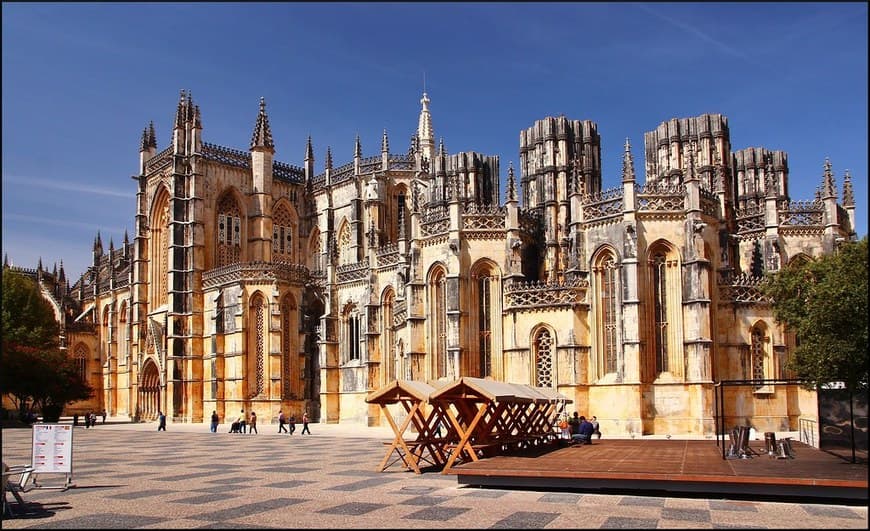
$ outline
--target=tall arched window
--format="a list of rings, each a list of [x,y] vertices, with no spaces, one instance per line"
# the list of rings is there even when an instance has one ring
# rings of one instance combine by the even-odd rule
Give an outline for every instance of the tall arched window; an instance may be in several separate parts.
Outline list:
[[[313,272],[321,272],[325,270],[325,267],[323,263],[322,251],[320,237],[320,233],[315,226],[309,238],[307,262],[309,270]]]
[[[677,251],[668,243],[661,241],[650,246],[646,265],[648,272],[647,280],[649,284],[645,292],[650,299],[647,310],[648,323],[645,329],[651,348],[650,355],[644,361],[644,372],[646,376],[655,379],[666,375],[675,379],[682,379],[685,375],[685,360],[682,345],[682,304],[681,295],[682,285],[680,264]]]
[[[492,375],[492,317],[491,313],[492,301],[491,286],[492,282],[488,271],[487,271],[477,278],[478,304],[478,335],[479,353],[480,357],[479,362],[479,375],[484,378]]]
[[[118,317],[119,324],[118,329],[117,342],[118,358],[120,362],[126,364],[129,354],[129,347],[128,338],[129,334],[128,319],[129,306],[126,300],[121,305]]]
[[[351,241],[350,228],[348,223],[344,222],[339,230],[338,237],[338,242],[339,264],[342,265],[354,263],[356,261],[354,256],[352,256],[351,249]]]
[[[282,205],[277,210],[273,216],[273,241],[272,258],[273,262],[293,262],[293,229],[292,218],[286,206]]]
[[[298,334],[298,326],[296,322],[297,310],[295,300],[292,295],[288,294],[282,299],[280,308],[281,314],[281,342],[282,364],[283,368],[282,375],[282,386],[284,398],[290,398],[294,393],[293,391],[296,386],[293,382],[300,379],[295,375],[299,372],[294,359],[293,353],[295,349],[293,340],[294,334]]]
[[[616,260],[616,256],[612,249],[604,249],[594,260],[593,272],[594,278],[594,290],[596,303],[593,309],[596,323],[597,363],[596,371],[599,378],[612,373],[616,373],[618,367],[619,349],[618,328],[620,320],[619,281],[619,266]]]
[[[252,297],[250,305],[250,326],[247,359],[247,372],[246,379],[248,386],[250,398],[262,394],[264,390],[265,339],[267,312],[266,302],[261,294],[258,293]]]
[[[429,291],[430,310],[429,315],[432,320],[432,349],[435,365],[435,378],[446,377],[448,368],[447,349],[447,313],[446,274],[443,268],[438,267],[430,276]]]
[[[383,369],[384,378],[384,382],[388,383],[396,379],[396,371],[397,359],[394,351],[395,345],[395,333],[393,328],[394,310],[395,294],[392,289],[388,289],[384,294],[381,308],[382,312],[381,325],[381,361]]]
[[[669,372],[668,347],[668,331],[667,290],[666,257],[662,254],[655,254],[652,259],[653,287],[654,325],[654,339],[653,343],[656,359],[656,373]]]
[[[356,304],[352,303],[348,303],[342,313],[342,321],[340,343],[340,348],[341,356],[345,363],[360,360],[360,347],[361,335],[360,316]]]
[[[150,231],[149,246],[149,255],[151,274],[151,299],[156,307],[168,302],[168,260],[169,238],[169,193],[162,187],[159,192],[155,195],[149,227]]]
[[[222,196],[217,205],[217,228],[216,263],[217,267],[237,263],[241,260],[241,210],[237,202],[232,194],[228,193]]]
[[[766,328],[763,323],[758,323],[750,329],[750,350],[751,378],[754,380],[761,380],[775,377],[772,373],[772,366],[769,354],[766,349],[766,345],[769,341]],[[755,384],[755,390],[761,390],[767,387],[763,384]]]
[[[88,351],[87,347],[83,344],[80,344],[76,346],[74,353],[74,357],[78,376],[81,381],[87,383],[88,381],[87,365]]]
[[[553,387],[553,367],[554,339],[549,329],[545,328],[541,328],[536,333],[534,337],[535,375],[535,386],[544,387]]]

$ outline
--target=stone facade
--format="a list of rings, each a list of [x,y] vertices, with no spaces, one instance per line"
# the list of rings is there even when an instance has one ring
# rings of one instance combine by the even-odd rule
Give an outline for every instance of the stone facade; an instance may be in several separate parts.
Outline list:
[[[833,251],[839,240],[855,238],[851,177],[846,174],[839,203],[830,164],[826,161],[817,197],[805,202],[789,198],[787,153],[755,147],[732,152],[727,117],[716,114],[669,120],[645,135],[645,180],[638,183],[630,147],[626,141],[621,184],[602,190],[600,141],[595,122],[548,116],[520,132],[519,178],[508,168],[505,194],[501,194],[499,158],[470,151],[448,154],[442,141],[436,149],[428,98],[424,93],[417,131],[406,154],[391,154],[386,130],[377,156],[364,157],[357,137],[352,161],[335,168],[328,148],[323,171],[317,174],[311,138],[301,167],[278,162],[263,100],[247,152],[203,142],[199,107],[182,92],[169,145],[158,153],[153,124],[143,131],[133,240],[105,253],[98,234],[92,267],[72,286],[40,269],[40,276],[65,323],[64,343],[100,392],[91,406],[135,418],[153,418],[161,408],[177,422],[200,422],[215,410],[225,419],[253,409],[264,422],[276,421],[279,409],[327,422],[381,424],[379,409],[364,403],[367,394],[395,379],[437,380],[473,376],[554,388],[575,400],[571,408],[597,417],[608,434],[710,434],[714,432],[716,381],[788,378],[783,367],[795,340],[778,325],[757,286],[764,273]],[[750,423],[760,431],[796,430],[800,419],[818,420],[815,396],[793,385],[761,384],[726,388],[724,410],[727,425]]]

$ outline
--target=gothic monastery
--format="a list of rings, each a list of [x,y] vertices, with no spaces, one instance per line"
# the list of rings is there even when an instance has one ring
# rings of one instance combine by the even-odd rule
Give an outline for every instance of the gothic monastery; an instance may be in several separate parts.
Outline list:
[[[816,395],[780,381],[796,339],[776,323],[757,286],[765,273],[833,251],[839,241],[855,239],[855,202],[848,172],[838,192],[830,163],[826,160],[815,198],[797,202],[790,197],[787,153],[756,147],[733,150],[726,116],[711,114],[665,121],[644,135],[644,180],[639,179],[626,141],[620,186],[603,190],[599,136],[595,122],[548,116],[519,131],[519,168],[509,167],[503,191],[498,157],[470,151],[448,153],[442,140],[437,147],[426,93],[408,151],[393,153],[385,130],[377,153],[367,157],[357,136],[351,161],[335,166],[330,148],[317,167],[310,137],[301,167],[277,160],[265,103],[261,98],[247,151],[205,142],[199,107],[182,91],[168,145],[159,148],[152,122],[142,134],[133,231],[118,247],[95,237],[92,266],[78,279],[67,279],[63,270],[24,270],[39,280],[62,325],[62,344],[96,390],[93,400],[68,406],[66,412],[107,409],[109,415],[151,420],[162,409],[173,422],[203,422],[216,410],[223,421],[254,410],[264,424],[276,421],[279,412],[310,415],[315,421],[378,425],[386,421],[365,396],[395,379],[448,380],[471,376],[554,388],[573,400],[567,410],[598,417],[605,434],[714,434],[717,411],[715,383],[725,380],[753,380],[727,389],[722,406],[727,425],[750,424],[760,431],[795,431],[801,419],[818,419]]]

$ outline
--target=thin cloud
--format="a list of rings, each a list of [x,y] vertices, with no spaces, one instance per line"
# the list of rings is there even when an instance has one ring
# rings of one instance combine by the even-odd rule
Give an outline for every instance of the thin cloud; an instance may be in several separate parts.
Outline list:
[[[73,221],[69,219],[55,219],[42,216],[33,216],[4,212],[3,214],[4,226],[6,221],[18,221],[69,228],[73,227],[86,230],[99,231],[104,234],[124,234],[125,228],[117,229],[110,229],[102,225]],[[4,230],[13,231],[12,227],[4,227]]]
[[[691,25],[684,23],[660,13],[654,10],[645,4],[633,4],[642,10],[681,29],[712,44],[724,52],[739,58],[744,59],[748,58],[745,54],[718,40],[712,37],[708,34]]]
[[[133,198],[135,194],[131,192],[126,192],[113,189],[83,185],[70,182],[35,178],[16,176],[3,176],[3,182],[62,191],[69,191],[85,193],[91,195],[96,195],[125,198],[129,199]]]

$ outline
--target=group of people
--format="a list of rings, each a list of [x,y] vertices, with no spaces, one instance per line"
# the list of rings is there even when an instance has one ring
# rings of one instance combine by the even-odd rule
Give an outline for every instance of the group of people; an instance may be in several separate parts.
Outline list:
[[[599,423],[596,416],[592,416],[591,420],[587,420],[585,416],[581,416],[575,411],[572,417],[563,419],[560,425],[563,434],[563,438],[570,439],[571,443],[588,444],[592,444],[592,439],[593,435],[597,435],[598,440],[601,438]]]
[[[84,416],[84,427],[89,428],[95,426],[97,423],[97,414],[92,411],[88,411]],[[99,414],[102,418],[102,423],[105,424],[106,422],[107,413],[105,409]],[[73,425],[78,426],[79,415],[77,413],[73,415]]]
[[[241,410],[239,417],[234,421],[231,424],[229,433],[246,433],[250,434],[259,433],[257,427],[257,414],[253,410],[248,418],[245,414],[245,410]],[[279,425],[278,433],[288,433],[292,435],[296,430],[296,417],[292,413],[288,420],[282,409],[279,413],[278,421]],[[215,410],[211,415],[211,420],[210,431],[216,434],[220,419]],[[309,427],[309,418],[306,411],[302,416],[302,422],[303,426],[301,434],[311,434]]]

